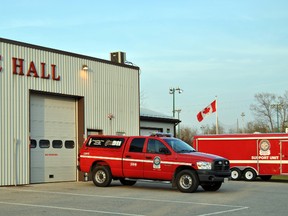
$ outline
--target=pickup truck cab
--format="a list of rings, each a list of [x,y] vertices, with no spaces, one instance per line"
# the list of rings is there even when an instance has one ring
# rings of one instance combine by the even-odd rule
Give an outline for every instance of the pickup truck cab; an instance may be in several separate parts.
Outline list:
[[[112,180],[119,180],[124,185],[134,185],[138,179],[142,179],[162,181],[168,181],[172,182],[172,186],[176,186],[181,192],[195,192],[200,184],[205,191],[215,191],[219,189],[226,178],[230,177],[230,164],[228,160],[224,158],[215,155],[197,152],[194,148],[179,139],[158,134],[153,136],[118,136],[96,135],[89,136],[85,141],[79,153],[78,159],[79,163],[78,167],[80,171],[91,174],[91,178],[96,186],[104,187],[109,186]]]

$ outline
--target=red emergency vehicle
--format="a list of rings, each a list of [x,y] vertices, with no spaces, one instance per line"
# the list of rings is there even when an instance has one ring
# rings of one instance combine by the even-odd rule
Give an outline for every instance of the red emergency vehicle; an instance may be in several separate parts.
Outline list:
[[[222,157],[205,153],[198,152],[186,143],[178,139],[161,134],[153,136],[116,136],[94,135],[90,136],[85,142],[79,152],[79,170],[86,173],[90,173],[92,180],[96,186],[104,187],[109,186],[112,180],[119,180],[124,185],[134,185],[138,179],[144,179],[162,181],[171,181],[173,186],[175,186],[182,192],[195,192],[199,185],[206,191],[215,191],[220,188],[225,178],[230,177],[230,172],[229,161]]]
[[[210,135],[194,136],[193,145],[196,150],[222,156],[230,160],[231,178],[234,180],[240,180],[243,176],[245,180],[253,180],[258,176],[263,180],[269,180],[274,175],[288,175],[288,134],[233,134],[229,135]]]

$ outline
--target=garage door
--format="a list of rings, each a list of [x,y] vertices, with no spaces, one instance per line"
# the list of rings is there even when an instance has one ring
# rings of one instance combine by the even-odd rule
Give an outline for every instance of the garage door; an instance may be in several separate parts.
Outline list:
[[[33,183],[51,182],[64,181],[72,181],[76,180],[76,103],[76,99],[65,97],[32,94],[30,98],[30,138],[31,142],[30,145],[30,182]]]

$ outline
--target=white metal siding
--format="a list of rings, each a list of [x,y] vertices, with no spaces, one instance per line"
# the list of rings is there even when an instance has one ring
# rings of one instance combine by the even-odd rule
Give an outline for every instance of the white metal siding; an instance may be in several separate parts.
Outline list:
[[[103,129],[104,134],[109,134],[111,129],[114,135],[117,131],[122,131],[129,135],[139,135],[139,71],[135,68],[123,67],[94,60],[91,58],[82,58],[28,47],[0,41],[0,54],[2,58],[0,62],[2,69],[0,73],[0,80],[1,88],[0,97],[1,101],[0,106],[0,130],[1,134],[0,141],[0,185],[29,184],[29,90],[33,90],[67,95],[84,97],[85,128],[96,129]],[[15,75],[12,74],[12,57],[24,59],[24,72],[26,75],[30,62],[33,61],[39,74],[41,67],[41,62],[46,63],[46,69],[50,74],[50,64],[56,64],[56,73],[61,76],[61,81],[56,81],[31,77]],[[83,64],[88,65],[89,69],[87,72],[81,70]],[[106,117],[111,112],[115,117],[111,121]]]
[[[157,122],[147,121],[141,121],[140,126],[141,130],[140,134],[143,135],[151,135],[146,133],[154,132],[156,131],[152,129],[154,128],[162,128],[164,133],[166,133],[168,129],[172,135],[173,137],[174,135],[174,124],[172,123]],[[143,128],[151,128],[151,131],[147,130],[143,130]]]

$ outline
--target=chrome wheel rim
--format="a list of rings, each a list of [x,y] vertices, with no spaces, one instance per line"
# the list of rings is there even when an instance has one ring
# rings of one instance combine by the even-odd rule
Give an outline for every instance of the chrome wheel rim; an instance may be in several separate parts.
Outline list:
[[[234,171],[231,172],[231,175],[232,179],[237,179],[239,177],[239,173],[238,172],[234,170]]]
[[[95,176],[95,180],[99,183],[104,183],[106,179],[106,173],[104,171],[100,170],[98,171],[97,172]]]
[[[192,186],[193,182],[193,181],[190,175],[185,175],[181,176],[179,183],[182,188],[187,189],[188,189]]]

